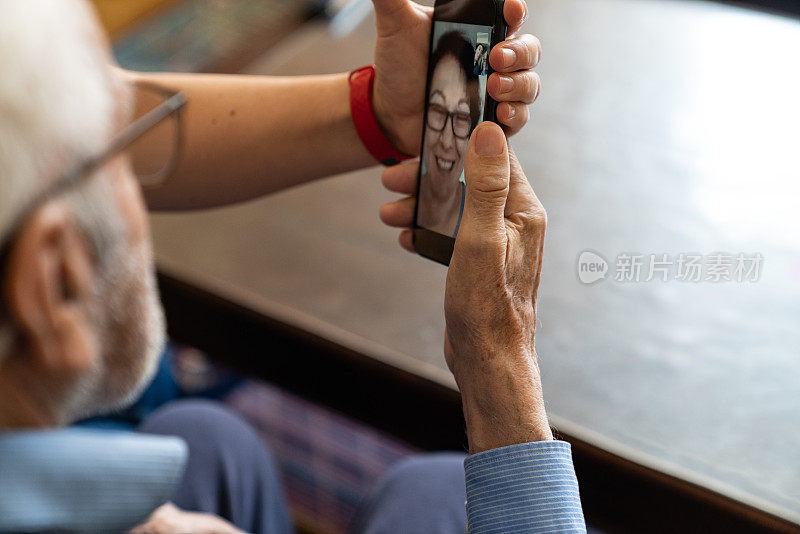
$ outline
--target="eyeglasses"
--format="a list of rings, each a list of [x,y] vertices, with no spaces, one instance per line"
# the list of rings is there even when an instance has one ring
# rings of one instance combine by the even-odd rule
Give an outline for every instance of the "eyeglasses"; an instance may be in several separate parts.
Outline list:
[[[187,102],[187,96],[182,92],[177,92],[149,83],[137,82],[132,85],[135,90],[137,118],[115,134],[105,149],[73,166],[50,187],[34,198],[16,218],[10,228],[9,237],[4,244],[0,244],[0,276],[2,271],[13,236],[27,216],[49,200],[70,190],[88,181],[100,169],[123,151],[144,140],[145,134],[150,148],[147,160],[133,161],[134,173],[139,183],[146,188],[161,185],[167,180],[177,166],[183,141],[183,128],[182,111]]]
[[[143,188],[150,188],[163,185],[173,173],[179,161],[183,145],[184,132],[182,111],[187,101],[185,94],[173,91],[151,83],[140,82],[135,84],[135,115],[137,119],[117,134],[123,146],[116,147],[106,160],[123,150],[130,149],[131,161],[136,179]],[[138,150],[139,144],[147,144],[147,151]]]
[[[433,130],[439,132],[443,132],[449,119],[450,120],[453,133],[456,138],[464,140],[468,138],[471,132],[472,124],[470,113],[462,111],[451,112],[443,106],[438,104],[429,104],[427,111],[427,126]]]

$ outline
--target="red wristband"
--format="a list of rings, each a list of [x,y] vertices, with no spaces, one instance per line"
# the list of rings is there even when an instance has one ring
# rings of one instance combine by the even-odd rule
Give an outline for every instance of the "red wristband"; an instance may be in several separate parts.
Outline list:
[[[382,130],[374,113],[373,104],[373,89],[375,74],[374,64],[356,70],[350,73],[350,99],[352,119],[360,139],[365,147],[373,157],[383,165],[391,166],[413,157],[405,154],[396,149],[386,137]]]

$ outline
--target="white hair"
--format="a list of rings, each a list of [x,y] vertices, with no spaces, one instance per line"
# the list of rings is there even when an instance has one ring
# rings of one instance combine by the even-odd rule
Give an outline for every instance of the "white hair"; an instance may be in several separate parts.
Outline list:
[[[34,198],[79,159],[98,153],[109,140],[117,108],[115,94],[117,83],[109,66],[110,58],[102,45],[103,41],[91,8],[82,0],[1,0],[0,5],[0,159],[0,247],[10,236],[11,226]],[[0,361],[7,352],[13,336],[11,329],[2,319],[2,303],[0,303]]]

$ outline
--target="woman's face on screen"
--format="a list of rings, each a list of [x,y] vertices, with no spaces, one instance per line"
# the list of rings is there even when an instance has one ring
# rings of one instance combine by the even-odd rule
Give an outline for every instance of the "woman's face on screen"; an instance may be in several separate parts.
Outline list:
[[[454,133],[454,121],[456,121],[455,130],[463,136],[464,117],[469,117],[470,111],[466,77],[457,60],[452,55],[446,55],[437,63],[432,76],[429,98],[429,119],[426,126],[425,141],[425,169],[432,191],[437,198],[444,199],[452,195],[457,186],[463,167],[463,159],[468,140],[459,138]],[[440,118],[443,111],[452,115],[444,121],[444,126],[439,132],[430,125],[437,122],[431,110],[435,110]]]

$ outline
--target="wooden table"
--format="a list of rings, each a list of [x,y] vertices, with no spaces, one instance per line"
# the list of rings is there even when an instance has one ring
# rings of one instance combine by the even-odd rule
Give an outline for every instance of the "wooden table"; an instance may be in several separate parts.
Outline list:
[[[540,298],[537,342],[549,411],[560,430],[619,456],[800,524],[800,91],[800,21],[713,3],[657,0],[532,0],[528,29],[543,41],[543,94],[533,109],[533,123],[512,142],[550,218]],[[399,250],[394,232],[378,222],[378,206],[393,196],[380,188],[378,168],[328,179],[238,207],[187,215],[159,215],[152,217],[158,263],[163,272],[270,317],[274,317],[433,382],[455,387],[442,359],[444,268]],[[277,74],[339,72],[371,61],[374,38],[373,20],[369,17],[350,34],[334,35],[321,25],[307,27],[250,68],[250,72]],[[764,258],[758,282],[620,282],[613,279],[619,254],[704,254],[760,253]],[[589,286],[578,281],[576,260],[583,250],[597,251],[610,262],[609,277]]]

